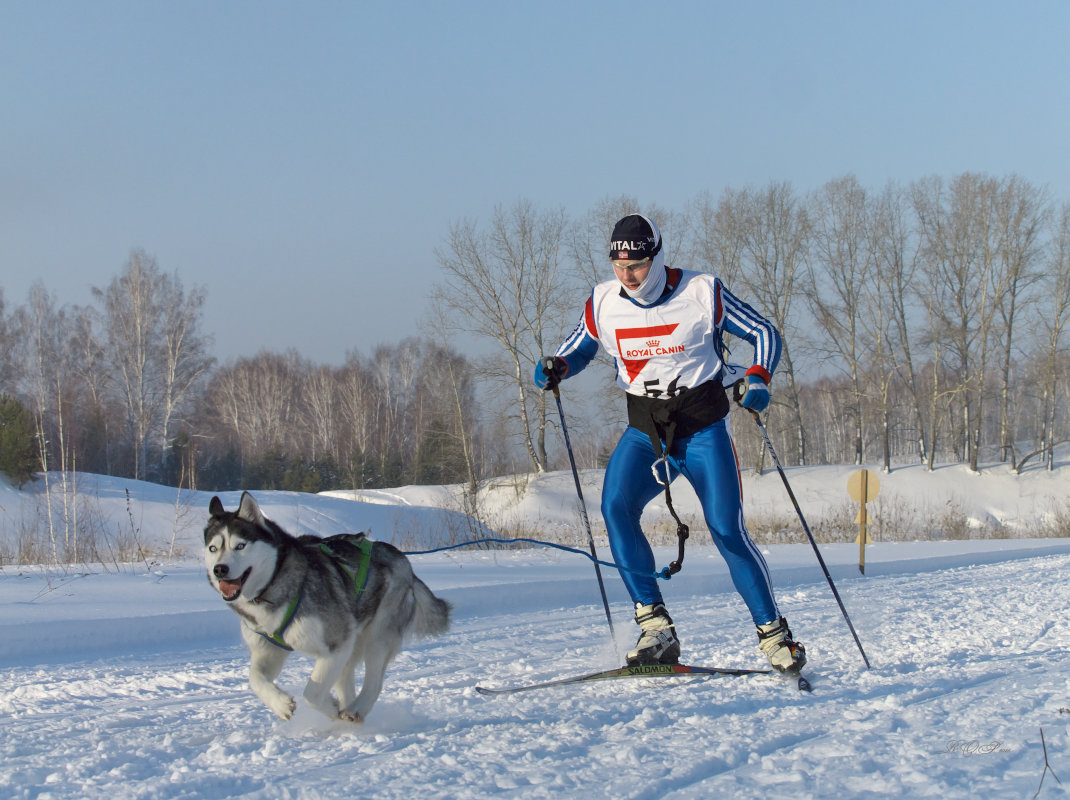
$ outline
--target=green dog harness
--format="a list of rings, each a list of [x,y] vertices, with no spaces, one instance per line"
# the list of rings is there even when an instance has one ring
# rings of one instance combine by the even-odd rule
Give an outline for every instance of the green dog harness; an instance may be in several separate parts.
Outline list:
[[[372,548],[374,543],[362,534],[355,536],[347,534],[333,537],[319,543],[320,549],[332,558],[354,583],[356,599],[359,600],[367,581],[370,565]],[[273,644],[287,651],[294,650],[283,640],[283,635],[295,618],[302,601],[304,592],[303,584],[297,595],[289,604],[283,621],[272,635],[259,631],[257,633]],[[337,546],[338,541],[360,550],[360,558],[356,571],[349,568],[341,555],[332,545]]]
[[[320,548],[326,553],[336,559],[340,567],[353,580],[357,600],[363,592],[367,580],[370,564],[373,542],[362,535],[356,545],[360,549],[361,555],[356,573],[351,570],[332,547],[330,541],[326,541],[320,544]],[[352,544],[351,540],[347,538],[346,543]]]

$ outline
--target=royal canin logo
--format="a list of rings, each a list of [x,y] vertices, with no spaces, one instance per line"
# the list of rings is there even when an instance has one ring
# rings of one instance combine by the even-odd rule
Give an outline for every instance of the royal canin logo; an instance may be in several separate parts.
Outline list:
[[[646,347],[642,348],[633,348],[624,350],[623,355],[625,359],[648,359],[653,356],[662,355],[667,355],[685,352],[685,347],[681,345],[666,347],[661,347],[659,343],[652,346],[648,343]]]
[[[679,344],[662,344],[662,337],[671,336],[678,326],[678,323],[637,328],[617,329],[616,336],[618,351],[625,366],[630,381],[635,379],[650,359],[654,357],[686,353],[686,346]]]

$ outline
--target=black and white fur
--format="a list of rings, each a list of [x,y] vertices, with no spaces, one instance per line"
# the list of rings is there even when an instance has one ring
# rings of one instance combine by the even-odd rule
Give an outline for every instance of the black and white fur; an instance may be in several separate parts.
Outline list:
[[[204,532],[205,556],[209,581],[241,619],[241,634],[251,653],[250,688],[280,718],[289,719],[297,706],[294,699],[274,683],[291,651],[266,638],[279,630],[295,597],[300,596],[301,602],[281,637],[289,647],[317,659],[303,694],[309,704],[327,716],[353,722],[363,722],[381,692],[386,667],[400,651],[405,638],[442,634],[449,626],[450,607],[415,576],[405,555],[388,543],[373,542],[367,580],[358,598],[352,574],[358,570],[360,551],[355,545],[364,534],[335,536],[324,539],[314,536],[294,537],[264,516],[254,498],[243,492],[237,512],[225,511],[219,497],[212,497],[209,508],[210,517]],[[355,670],[363,661],[364,679],[359,696],[355,688]]]

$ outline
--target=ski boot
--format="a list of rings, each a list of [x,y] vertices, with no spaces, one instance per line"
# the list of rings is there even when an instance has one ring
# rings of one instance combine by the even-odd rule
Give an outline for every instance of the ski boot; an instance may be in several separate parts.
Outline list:
[[[680,646],[673,623],[662,602],[647,605],[637,604],[634,618],[642,630],[635,648],[626,655],[627,666],[667,664],[675,664],[679,662]]]
[[[781,616],[779,619],[757,626],[759,642],[759,649],[765,654],[773,668],[781,673],[798,674],[806,663],[805,647],[794,641],[792,634],[785,619]]]

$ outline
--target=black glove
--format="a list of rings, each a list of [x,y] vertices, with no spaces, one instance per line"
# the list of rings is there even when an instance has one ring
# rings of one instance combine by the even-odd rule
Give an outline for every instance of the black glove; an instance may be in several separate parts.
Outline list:
[[[564,377],[568,375],[568,365],[562,358],[555,356],[544,356],[535,368],[535,384],[545,390],[552,390],[556,388]]]

